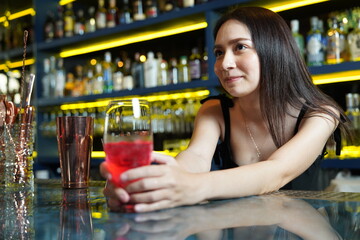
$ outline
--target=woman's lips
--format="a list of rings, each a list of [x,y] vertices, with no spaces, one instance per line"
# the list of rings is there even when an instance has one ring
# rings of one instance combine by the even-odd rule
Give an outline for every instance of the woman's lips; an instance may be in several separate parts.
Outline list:
[[[244,77],[241,76],[231,76],[233,77],[229,77],[225,78],[225,82],[229,82],[229,83],[240,80],[240,79]]]

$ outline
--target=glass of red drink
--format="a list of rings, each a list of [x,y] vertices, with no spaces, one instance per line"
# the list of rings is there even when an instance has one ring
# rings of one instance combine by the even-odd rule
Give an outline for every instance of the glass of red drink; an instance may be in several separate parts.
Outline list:
[[[151,153],[153,149],[153,140],[151,128],[151,118],[149,102],[136,98],[124,100],[111,101],[107,107],[106,113],[104,134],[103,139],[105,155],[108,170],[112,176],[111,182],[118,187],[126,188],[126,183],[120,182],[120,175],[125,171],[134,168],[150,164],[151,158]],[[130,204],[124,206],[124,211],[128,212],[132,212],[132,205]]]

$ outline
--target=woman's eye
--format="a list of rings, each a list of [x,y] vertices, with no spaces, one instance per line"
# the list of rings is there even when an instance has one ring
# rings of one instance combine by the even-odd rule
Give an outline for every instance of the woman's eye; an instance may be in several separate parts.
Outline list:
[[[247,48],[245,45],[241,44],[237,44],[236,47],[237,50],[242,50]]]
[[[219,50],[215,50],[214,53],[215,57],[217,57],[221,56],[223,52]]]

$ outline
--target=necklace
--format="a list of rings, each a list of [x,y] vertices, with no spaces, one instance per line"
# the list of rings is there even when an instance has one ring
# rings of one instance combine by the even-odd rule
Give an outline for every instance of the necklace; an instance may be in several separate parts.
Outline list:
[[[255,147],[258,159],[259,161],[261,158],[261,153],[258,146],[255,141],[253,136],[245,120],[245,126],[249,135],[251,139],[253,144]]]

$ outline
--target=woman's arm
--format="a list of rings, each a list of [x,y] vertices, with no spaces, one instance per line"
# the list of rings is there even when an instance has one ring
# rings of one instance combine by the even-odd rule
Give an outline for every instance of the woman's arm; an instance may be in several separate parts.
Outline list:
[[[124,180],[132,180],[140,178],[145,178],[141,180],[129,185],[126,190],[134,201],[140,203],[134,208],[138,211],[150,211],[165,208],[196,203],[209,199],[230,198],[261,194],[277,190],[306,170],[315,160],[322,150],[327,140],[336,127],[337,123],[333,120],[326,116],[320,115],[304,118],[297,134],[290,140],[270,156],[268,160],[231,169],[211,172],[191,172],[191,165],[189,160],[180,160],[187,171],[179,167],[166,165],[144,167],[131,170],[123,174]],[[199,143],[193,142],[193,146],[203,146]],[[196,147],[194,151],[201,151]]]

